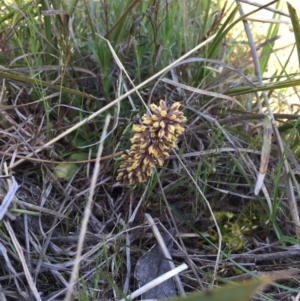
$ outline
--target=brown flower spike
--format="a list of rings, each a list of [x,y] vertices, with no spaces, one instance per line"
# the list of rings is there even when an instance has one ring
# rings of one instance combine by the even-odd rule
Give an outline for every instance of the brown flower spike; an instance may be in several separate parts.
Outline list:
[[[153,114],[145,114],[142,118],[143,125],[133,124],[133,129],[134,135],[131,139],[132,144],[130,150],[126,150],[126,154],[121,156],[122,162],[118,171],[117,181],[121,181],[125,184],[132,184],[141,183],[145,181],[150,177],[155,166],[162,166],[165,160],[169,155],[169,150],[175,147],[179,135],[183,133],[184,129],[180,124],[186,121],[186,117],[184,117],[182,112],[178,110],[180,106],[179,102],[174,103],[169,109],[164,101],[160,100],[159,106],[151,103],[150,108]]]

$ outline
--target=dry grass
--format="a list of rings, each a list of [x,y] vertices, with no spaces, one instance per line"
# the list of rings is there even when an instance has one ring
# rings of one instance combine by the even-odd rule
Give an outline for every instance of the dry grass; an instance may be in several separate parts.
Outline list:
[[[213,19],[211,10],[207,10],[206,32],[192,45],[190,37],[181,36],[178,40],[181,50],[166,57],[167,48],[172,53],[172,46],[166,44],[163,54],[158,51],[160,41],[156,40],[161,32],[172,41],[172,30],[166,25],[178,12],[178,7],[157,1],[160,15],[135,0],[137,7],[122,11],[106,36],[91,21],[89,31],[81,22],[82,30],[94,35],[92,41],[100,44],[93,49],[93,55],[86,56],[80,45],[90,45],[82,33],[74,43],[76,30],[67,34],[64,19],[54,21],[51,28],[62,40],[56,39],[59,51],[51,58],[34,53],[35,58],[22,68],[23,58],[34,54],[24,47],[13,60],[16,35],[0,37],[1,59],[5,60],[5,68],[0,69],[1,91],[0,130],[0,194],[3,200],[0,210],[0,256],[2,264],[0,274],[0,300],[94,300],[121,299],[139,289],[133,273],[140,257],[156,243],[161,246],[164,256],[172,260],[172,268],[186,263],[188,268],[175,277],[178,295],[211,288],[227,282],[247,279],[259,274],[297,267],[300,263],[299,250],[300,229],[298,208],[299,194],[299,132],[297,105],[285,115],[271,104],[285,97],[282,82],[288,87],[292,86],[297,96],[298,72],[289,75],[284,67],[268,80],[252,62],[261,63],[260,52],[256,52],[257,40],[251,40],[251,31],[246,28],[248,49],[235,58],[229,54],[238,54],[233,46],[224,54],[216,40],[233,21],[228,16],[232,9],[227,6],[222,17]],[[170,106],[178,101],[187,121],[174,149],[153,172],[145,183],[133,186],[116,180],[123,151],[130,148],[132,125],[141,123],[141,116],[148,111],[151,103],[158,104],[161,98]],[[298,278],[293,278],[275,283],[253,300],[288,300],[300,293]],[[153,29],[153,41],[157,43],[152,52],[141,42],[142,38],[126,23],[131,18],[137,21],[139,8],[151,22],[139,30]],[[117,32],[121,20],[123,28],[132,29],[140,44]],[[259,170],[266,172],[263,186],[258,195],[253,194]],[[174,245],[170,253],[159,233],[171,232]],[[183,19],[192,36],[197,32],[197,22],[193,19]],[[109,9],[117,11],[103,0],[104,13],[101,20],[109,17]],[[182,18],[190,12],[191,6],[176,3],[181,7]],[[29,29],[33,28],[31,11],[24,8],[28,15]],[[266,114],[271,119],[270,125],[264,123]],[[286,107],[280,107],[285,112],[291,109],[286,101]],[[59,67],[57,57],[65,61]],[[163,20],[163,30],[156,24]],[[47,38],[47,24],[42,35]],[[230,37],[228,44],[235,42],[235,37]],[[252,93],[245,93],[242,89],[252,89]],[[273,84],[272,88],[263,91],[264,87]],[[45,52],[52,45],[45,43]],[[267,169],[259,168],[262,162]],[[266,152],[265,143],[271,149]],[[103,61],[97,55],[107,58]]]

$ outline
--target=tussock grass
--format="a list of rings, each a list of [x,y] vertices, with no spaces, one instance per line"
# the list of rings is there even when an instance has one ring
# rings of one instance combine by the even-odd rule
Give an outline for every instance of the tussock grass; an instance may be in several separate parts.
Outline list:
[[[176,266],[184,262],[190,267],[177,280],[177,291],[181,294],[255,276],[260,273],[295,267],[299,264],[298,248],[300,236],[298,204],[300,190],[298,94],[299,66],[291,68],[292,51],[300,49],[297,30],[293,49],[285,59],[280,58],[281,49],[276,47],[281,23],[270,23],[267,32],[252,31],[252,25],[257,23],[253,11],[274,11],[273,20],[288,16],[295,27],[299,17],[291,7],[287,10],[281,1],[252,9],[247,15],[235,1],[120,1],[45,1],[0,1],[0,114],[1,194],[0,251],[2,264],[0,275],[0,298],[8,300],[84,300],[120,299],[139,288],[133,275],[136,262],[158,239],[152,232],[149,220],[154,219],[160,231],[175,229],[175,242],[171,257]],[[149,112],[150,104],[158,104],[162,98],[169,107],[178,101],[187,120],[176,147],[145,183],[130,186],[116,180],[123,152],[130,147],[133,124],[142,124],[142,115]],[[271,285],[257,300],[277,300],[300,294],[298,279],[291,279]],[[254,191],[259,172],[265,176],[261,189],[256,196]],[[275,54],[278,61],[277,69],[270,74],[270,53]],[[20,187],[15,191],[15,181]]]

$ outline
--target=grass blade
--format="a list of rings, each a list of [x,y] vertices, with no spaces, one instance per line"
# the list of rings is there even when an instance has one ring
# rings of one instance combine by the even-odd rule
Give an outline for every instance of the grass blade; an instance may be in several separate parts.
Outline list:
[[[287,2],[287,4],[291,20],[294,32],[296,45],[298,55],[299,67],[300,65],[300,29],[299,18],[295,9],[291,4]]]

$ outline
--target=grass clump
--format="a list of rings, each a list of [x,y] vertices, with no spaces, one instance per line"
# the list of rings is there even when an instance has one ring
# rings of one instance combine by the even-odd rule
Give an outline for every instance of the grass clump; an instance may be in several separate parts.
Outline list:
[[[170,231],[172,239],[177,242],[169,251],[175,266],[185,260],[190,267],[176,281],[178,294],[215,287],[232,281],[256,276],[256,271],[265,273],[297,266],[299,257],[296,251],[300,240],[298,205],[299,195],[299,100],[296,88],[299,83],[299,64],[291,61],[300,37],[293,37],[293,48],[282,47],[288,56],[280,58],[281,50],[276,48],[281,28],[287,24],[279,19],[287,16],[296,24],[295,11],[289,7],[290,15],[281,1],[263,6],[256,5],[246,14],[240,1],[183,1],[179,0],[141,1],[136,0],[94,1],[0,1],[0,110],[1,198],[0,251],[4,259],[0,275],[0,293],[10,300],[65,300],[89,300],[120,299],[137,289],[134,270],[139,258],[157,242],[163,244],[149,218],[151,214],[161,232]],[[260,296],[260,300],[276,300],[300,293],[298,279],[288,279],[280,284],[276,283]],[[265,29],[253,31],[252,24],[262,24],[252,11],[275,14],[262,21],[276,20]],[[259,171],[266,171],[262,187],[256,195],[254,189]],[[275,57],[279,63],[274,71],[270,59]],[[83,256],[76,259],[79,248]],[[77,244],[83,232],[84,241]],[[71,274],[76,281],[70,284]]]

